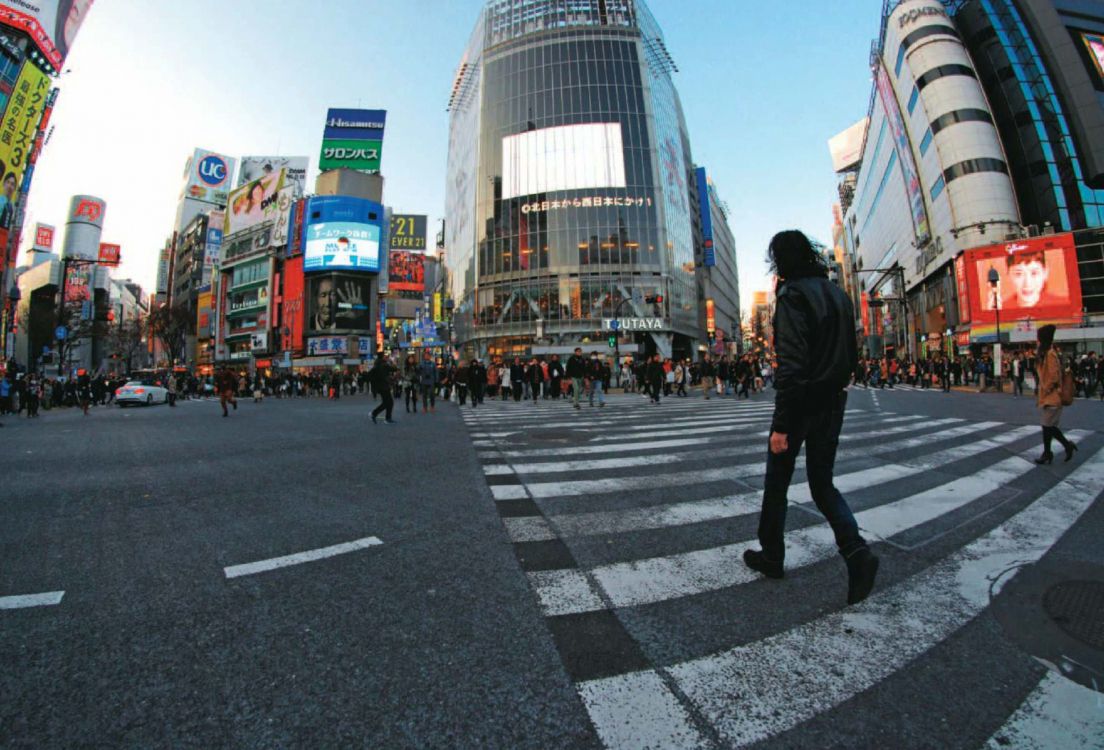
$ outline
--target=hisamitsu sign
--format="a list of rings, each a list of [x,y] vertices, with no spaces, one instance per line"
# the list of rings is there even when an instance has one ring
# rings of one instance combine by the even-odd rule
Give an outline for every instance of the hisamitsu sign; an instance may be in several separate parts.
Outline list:
[[[607,318],[603,318],[603,330],[612,331],[659,331],[665,329],[664,320],[661,318],[637,318],[621,318],[617,319]]]

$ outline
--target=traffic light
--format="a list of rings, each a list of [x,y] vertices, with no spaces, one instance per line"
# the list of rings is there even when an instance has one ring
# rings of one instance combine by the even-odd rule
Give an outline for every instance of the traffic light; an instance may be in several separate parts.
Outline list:
[[[663,304],[663,295],[654,295],[645,297],[645,302],[655,304]]]
[[[610,334],[608,338],[608,342],[609,348],[617,348],[617,334]]]

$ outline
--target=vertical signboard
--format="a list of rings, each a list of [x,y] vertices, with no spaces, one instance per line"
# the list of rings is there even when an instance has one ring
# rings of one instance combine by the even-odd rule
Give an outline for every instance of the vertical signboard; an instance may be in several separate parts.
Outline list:
[[[18,188],[22,182],[34,144],[35,135],[45,106],[50,87],[48,76],[29,61],[24,61],[0,122],[0,228],[7,229],[11,228]]]
[[[927,243],[931,237],[922,188],[902,114],[885,66],[879,61],[876,66],[875,77],[876,87],[892,133],[910,207],[916,240],[918,246]]]
[[[390,219],[389,226],[389,250],[418,250],[425,251],[427,247],[427,216],[423,215],[393,214]]]
[[[697,184],[700,201],[700,213],[702,229],[703,245],[702,249],[703,265],[707,267],[713,267],[717,264],[714,246],[709,186],[705,168],[700,166],[696,171]]]
[[[711,298],[707,298],[705,301],[706,317],[706,325],[707,333],[711,335],[716,332],[715,307],[715,301]]]
[[[345,168],[375,173],[380,171],[381,150],[386,118],[386,110],[328,109],[319,163],[320,170]]]

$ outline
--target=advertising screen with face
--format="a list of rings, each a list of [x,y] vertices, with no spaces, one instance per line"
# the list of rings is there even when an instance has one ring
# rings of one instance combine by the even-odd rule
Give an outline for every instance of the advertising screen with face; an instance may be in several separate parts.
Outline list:
[[[95,0],[37,0],[33,3],[20,0],[0,0],[0,22],[26,31],[53,66],[59,68],[67,55],[86,16]]]
[[[966,264],[973,267],[969,292],[972,316],[975,322],[994,322],[998,309],[1004,320],[1033,319],[1072,319],[1081,313],[1081,293],[1075,246],[1071,233],[1017,241],[966,251]],[[996,271],[996,284],[991,281],[991,271]]]
[[[344,269],[379,272],[381,231],[379,226],[373,224],[343,221],[309,224],[305,229],[304,250],[304,268],[308,271]]]
[[[285,182],[285,172],[281,170],[260,177],[233,191],[229,194],[225,215],[224,235],[230,235],[266,221],[276,221],[279,212],[278,195]]]
[[[309,280],[309,299],[307,321],[307,332],[368,332],[371,324],[370,304],[371,300],[371,277],[359,275],[334,275],[312,276]]]

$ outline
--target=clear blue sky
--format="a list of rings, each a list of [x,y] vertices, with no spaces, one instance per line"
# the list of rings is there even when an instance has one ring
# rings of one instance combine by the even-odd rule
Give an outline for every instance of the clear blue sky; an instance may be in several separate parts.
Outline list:
[[[123,244],[123,272],[152,290],[159,248],[171,230],[185,160],[196,145],[235,156],[272,153],[309,156],[314,177],[326,108],[336,106],[388,109],[384,149],[385,201],[399,210],[427,214],[432,224],[443,216],[448,122],[445,109],[454,71],[482,3],[477,0],[276,0],[229,3],[222,0],[97,0],[68,60],[53,124],[57,127],[36,171],[29,220],[62,225],[69,195],[88,192],[108,200],[104,240]],[[828,242],[836,190],[826,140],[865,115],[870,89],[868,47],[878,28],[880,0],[784,0],[650,0],[680,72],[674,75],[685,108],[695,162],[707,166],[732,213],[732,228],[738,244],[743,302],[749,304],[751,289],[765,288],[765,244],[776,230],[796,227]]]

